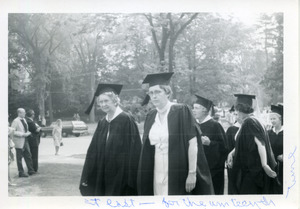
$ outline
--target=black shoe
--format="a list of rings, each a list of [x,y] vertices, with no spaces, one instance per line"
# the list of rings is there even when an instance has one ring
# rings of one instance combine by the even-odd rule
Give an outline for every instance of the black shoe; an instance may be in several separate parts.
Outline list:
[[[19,177],[27,177],[29,176],[24,173],[19,173]]]
[[[33,175],[37,173],[35,171],[31,171],[27,173],[30,175]]]

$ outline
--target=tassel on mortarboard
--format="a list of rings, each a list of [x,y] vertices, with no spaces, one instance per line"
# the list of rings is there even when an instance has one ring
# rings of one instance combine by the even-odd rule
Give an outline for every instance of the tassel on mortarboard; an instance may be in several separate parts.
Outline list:
[[[148,104],[150,100],[150,96],[147,94],[143,101],[142,100],[141,106],[144,106]]]

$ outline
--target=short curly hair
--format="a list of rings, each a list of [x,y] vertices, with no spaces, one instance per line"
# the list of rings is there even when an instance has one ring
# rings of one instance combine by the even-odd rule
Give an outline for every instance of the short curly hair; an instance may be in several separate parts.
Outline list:
[[[115,103],[116,106],[120,105],[120,99],[118,95],[111,91],[107,92],[101,93],[105,95],[106,95],[112,99],[113,103]]]
[[[281,125],[283,125],[283,116],[275,112],[271,112],[270,115],[272,114],[277,116],[280,121],[281,121]]]
[[[240,103],[235,105],[235,110],[240,111],[238,112],[242,112],[246,114],[249,114],[254,112],[254,109],[250,106],[246,104],[242,104]]]
[[[171,87],[168,85],[159,85],[159,86],[163,91],[164,89],[164,92],[168,95],[168,99],[171,99],[173,93]]]

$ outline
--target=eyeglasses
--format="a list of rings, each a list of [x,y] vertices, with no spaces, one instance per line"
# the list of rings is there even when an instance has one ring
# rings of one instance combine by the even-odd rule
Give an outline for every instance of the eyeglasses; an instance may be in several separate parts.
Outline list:
[[[156,96],[162,93],[164,91],[157,90],[153,90],[155,91],[149,91],[148,94],[151,98],[152,97],[155,95]]]

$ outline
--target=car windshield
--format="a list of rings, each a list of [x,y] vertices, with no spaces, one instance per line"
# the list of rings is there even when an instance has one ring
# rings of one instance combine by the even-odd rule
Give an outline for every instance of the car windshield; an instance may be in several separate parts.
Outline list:
[[[66,126],[72,126],[72,122],[70,121],[62,121],[62,125],[63,127]],[[53,127],[56,125],[56,122],[52,122],[50,126]]]
[[[82,121],[73,121],[71,122],[75,125],[84,125],[86,124]]]
[[[72,124],[72,122],[70,121],[62,121],[62,125],[65,126],[73,125]]]

